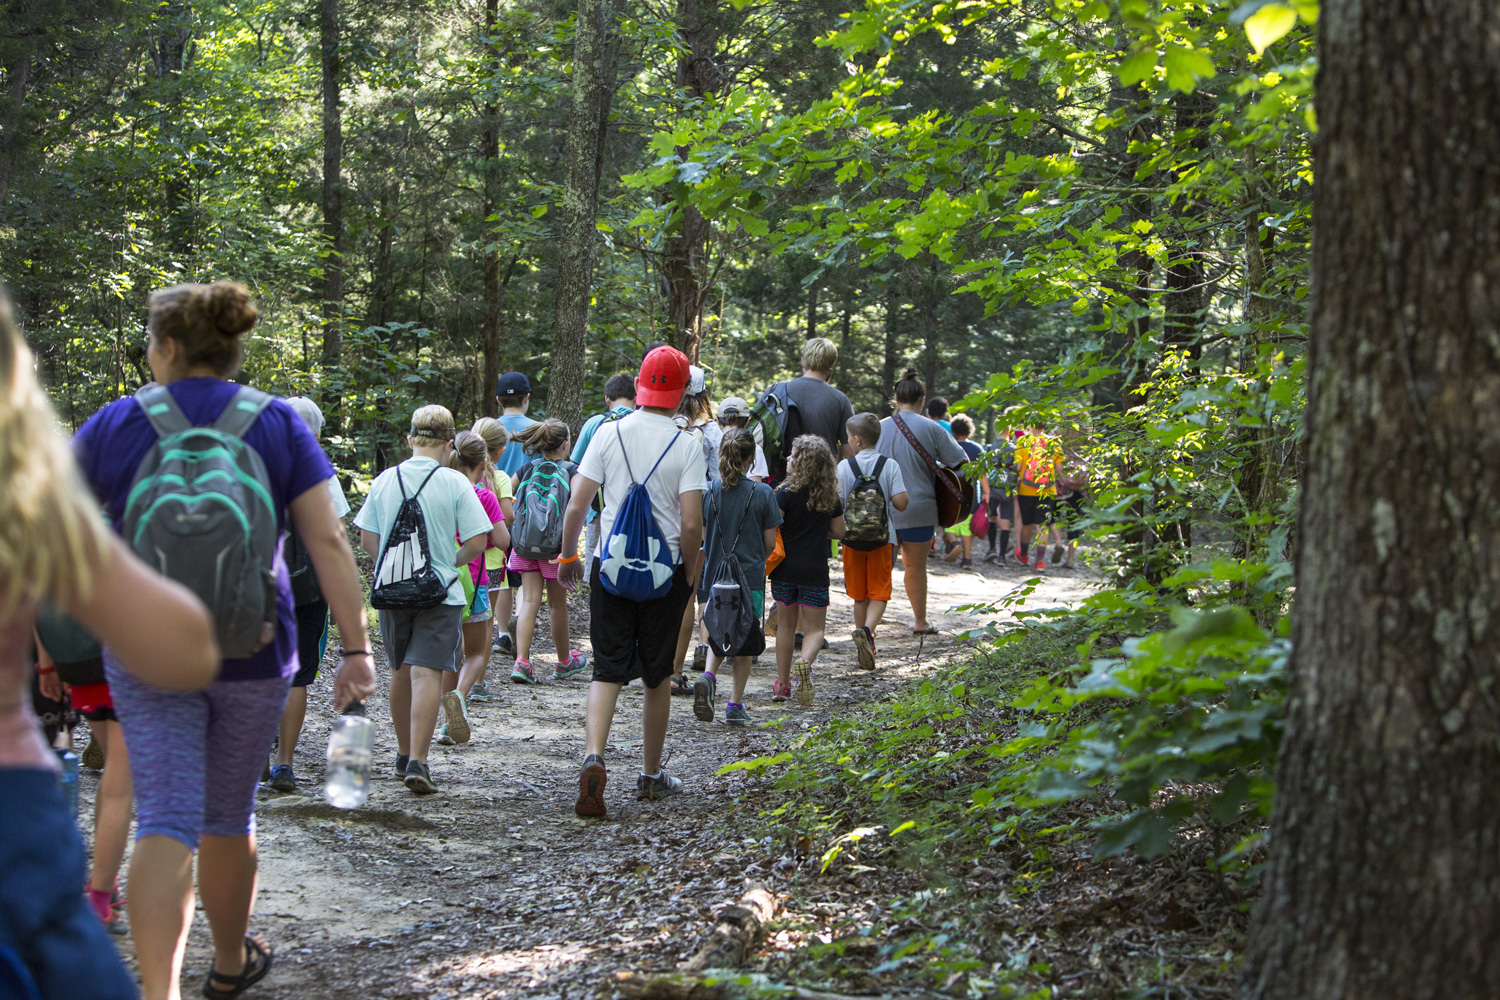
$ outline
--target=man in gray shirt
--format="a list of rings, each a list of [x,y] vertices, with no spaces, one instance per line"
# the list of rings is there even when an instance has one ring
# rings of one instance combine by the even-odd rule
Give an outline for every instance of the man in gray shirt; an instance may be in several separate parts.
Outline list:
[[[835,456],[848,457],[854,453],[848,444],[847,421],[853,417],[852,405],[845,394],[828,383],[837,361],[838,348],[831,340],[819,337],[806,341],[801,354],[802,376],[786,383],[788,397],[796,406],[796,414],[789,425],[789,435],[782,448],[789,453],[793,437],[802,434],[816,435],[826,440]]]

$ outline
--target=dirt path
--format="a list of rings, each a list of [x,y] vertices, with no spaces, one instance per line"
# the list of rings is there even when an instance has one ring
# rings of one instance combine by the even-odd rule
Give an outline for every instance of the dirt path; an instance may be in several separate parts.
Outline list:
[[[581,752],[585,680],[520,687],[505,682],[510,662],[497,657],[490,668],[494,702],[472,707],[473,741],[461,747],[434,747],[430,766],[441,793],[419,800],[393,774],[395,748],[383,691],[371,704],[378,737],[374,786],[369,806],[346,814],[327,807],[321,798],[322,752],[331,711],[326,678],[316,685],[296,766],[303,787],[294,795],[263,791],[259,811],[261,887],[253,928],[265,931],[278,953],[273,974],[248,995],[263,998],[419,998],[580,997],[593,994],[616,969],[667,969],[693,952],[716,907],[739,894],[747,877],[767,880],[776,863],[752,841],[734,840],[738,779],[715,775],[727,763],[768,753],[785,726],[811,727],[956,653],[952,634],[976,622],[953,612],[932,616],[943,634],[917,644],[899,586],[880,639],[880,667],[873,674],[859,670],[849,631],[853,611],[836,574],[827,649],[815,665],[818,699],[811,711],[768,701],[775,660],[770,650],[755,668],[746,701],[757,723],[783,721],[782,727],[733,729],[720,722],[695,721],[688,699],[676,699],[667,742],[669,768],[686,783],[686,794],[661,803],[636,802],[633,785],[639,769],[641,688],[626,688],[612,733],[607,821],[583,821],[572,815]],[[1034,572],[983,565],[972,573],[932,561],[930,606],[936,610],[999,598]],[[1091,590],[1085,571],[1049,571],[1028,603],[1032,608],[1076,601]],[[194,994],[209,963],[207,927],[199,914],[191,935],[183,992]],[[587,650],[587,623],[575,616],[571,630]],[[554,663],[550,642],[534,656],[538,665]],[[82,793],[90,800],[98,777],[85,771]]]

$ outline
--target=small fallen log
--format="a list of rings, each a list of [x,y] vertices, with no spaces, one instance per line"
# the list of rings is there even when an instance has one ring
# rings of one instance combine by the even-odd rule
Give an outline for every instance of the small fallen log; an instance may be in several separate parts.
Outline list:
[[[614,984],[620,995],[628,1000],[729,1000],[733,997],[745,995],[743,990],[736,991],[728,982],[711,982],[712,977],[697,973],[656,973],[616,972]],[[872,1000],[867,996],[855,996],[828,992],[801,987],[793,987],[781,994],[793,1000]]]
[[[679,967],[684,971],[695,972],[707,969],[737,969],[743,965],[748,955],[757,943],[763,928],[774,916],[776,905],[773,895],[763,886],[755,886],[746,892],[738,902],[724,906],[718,914],[714,925],[694,956]]]

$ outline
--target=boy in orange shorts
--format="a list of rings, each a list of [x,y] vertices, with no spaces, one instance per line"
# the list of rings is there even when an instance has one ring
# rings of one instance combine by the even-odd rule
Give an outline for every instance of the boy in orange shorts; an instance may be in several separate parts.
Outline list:
[[[909,500],[898,463],[874,451],[882,435],[879,417],[867,412],[854,415],[847,423],[848,441],[856,454],[838,464],[839,491],[844,503],[845,534],[842,543],[846,593],[855,603],[853,638],[862,669],[875,669],[875,634],[892,594],[892,572],[895,532],[890,510],[905,511]]]

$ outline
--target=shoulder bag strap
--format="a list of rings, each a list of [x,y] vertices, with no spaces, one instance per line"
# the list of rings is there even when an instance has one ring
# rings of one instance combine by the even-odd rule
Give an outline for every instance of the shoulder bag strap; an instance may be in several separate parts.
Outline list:
[[[248,386],[240,386],[234,396],[214,424],[214,429],[240,439],[259,418],[272,399],[270,395]]]
[[[892,415],[893,422],[900,430],[907,441],[927,465],[935,477],[938,473],[939,467],[933,458],[919,442],[907,424],[898,412]]]
[[[134,397],[137,403],[141,407],[159,438],[164,439],[194,427],[182,411],[171,394],[165,386],[157,385],[139,390]]]

